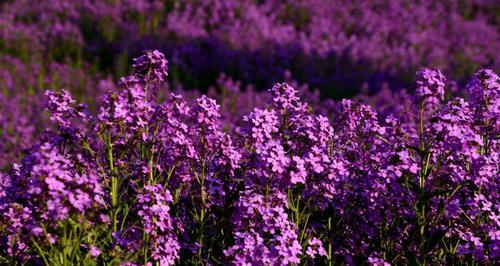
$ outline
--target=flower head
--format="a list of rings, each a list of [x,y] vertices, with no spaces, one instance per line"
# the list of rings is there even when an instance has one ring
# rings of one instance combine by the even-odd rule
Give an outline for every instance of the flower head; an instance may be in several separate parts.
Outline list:
[[[137,75],[141,77],[147,82],[155,82],[160,83],[164,81],[164,77],[168,75],[168,62],[163,53],[162,53],[157,50],[146,50],[143,55],[139,57],[134,59],[133,67],[134,67]]]
[[[416,86],[417,84],[416,92],[417,96],[423,101],[427,102],[428,104],[435,105],[439,104],[440,101],[444,100],[446,78],[439,70],[423,69],[417,72],[417,77]]]

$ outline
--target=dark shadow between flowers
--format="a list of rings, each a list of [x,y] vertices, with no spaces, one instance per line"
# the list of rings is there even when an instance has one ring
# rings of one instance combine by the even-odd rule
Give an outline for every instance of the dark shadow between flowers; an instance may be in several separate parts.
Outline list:
[[[198,89],[205,92],[208,87],[215,84],[220,73],[224,73],[236,80],[241,81],[243,85],[252,85],[259,90],[265,90],[271,87],[274,83],[283,81],[289,72],[294,80],[320,90],[323,97],[337,99],[351,97],[360,92],[362,88],[372,93],[379,91],[383,85],[387,85],[391,88],[396,89],[411,85],[414,69],[402,69],[399,73],[377,70],[370,61],[364,61],[354,62],[346,56],[333,53],[325,55],[307,54],[299,47],[270,44],[264,49],[255,50],[235,49],[213,38],[195,39],[179,42],[179,40],[161,40],[151,37],[146,37],[127,43],[112,43],[104,45],[94,45],[92,51],[87,51],[89,59],[97,54],[99,59],[99,68],[106,70],[117,76],[123,75],[130,71],[129,67],[132,58],[138,55],[145,49],[157,49],[164,52],[170,62],[169,69],[169,81],[174,85],[181,85],[186,89]]]

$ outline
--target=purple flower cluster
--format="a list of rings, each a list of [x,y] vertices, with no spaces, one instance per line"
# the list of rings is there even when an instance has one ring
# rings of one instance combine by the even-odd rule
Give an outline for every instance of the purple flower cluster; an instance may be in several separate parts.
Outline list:
[[[29,258],[25,252],[33,247],[33,242],[48,242],[54,245],[62,237],[53,233],[65,225],[65,221],[70,221],[91,225],[95,222],[93,216],[98,213],[105,204],[105,195],[100,176],[87,162],[80,154],[72,154],[68,151],[64,151],[55,143],[45,142],[32,148],[30,152],[22,161],[20,165],[14,165],[12,174],[2,178],[3,192],[0,202],[0,208],[6,214],[2,216],[2,221],[5,226],[5,234],[7,238],[6,247],[7,254],[15,258]]]
[[[94,117],[66,91],[46,91],[50,121],[54,124],[35,141],[19,164],[14,164],[10,172],[0,172],[0,259],[4,263],[51,264],[66,263],[135,265],[214,264],[243,265],[300,265],[364,264],[377,265],[406,264],[497,264],[499,260],[500,226],[498,201],[499,143],[498,108],[500,89],[498,75],[490,70],[480,70],[469,85],[469,98],[448,98],[446,78],[437,70],[423,69],[417,73],[416,97],[400,94],[404,106],[378,113],[375,108],[354,100],[316,102],[313,92],[305,95],[287,83],[278,83],[266,93],[240,92],[237,83],[221,77],[224,106],[209,96],[183,92],[165,95],[160,86],[166,76],[167,61],[159,51],[147,51],[135,61],[133,75],[122,78],[116,89],[102,97]],[[255,106],[242,102],[247,96]]]
[[[232,264],[239,265],[257,264],[278,265],[291,265],[299,263],[302,248],[298,240],[297,228],[289,221],[288,216],[285,211],[286,205],[286,196],[282,194],[275,194],[272,199],[265,195],[259,195],[249,190],[241,193],[240,198],[236,205],[237,211],[234,218],[235,236],[235,244],[224,252],[232,261]]]
[[[423,69],[417,73],[417,81],[416,83],[417,87],[416,92],[417,96],[421,98],[422,101],[426,101],[428,104],[432,104],[437,105],[440,101],[444,100],[445,88],[445,78],[443,74],[439,70],[435,70]]]
[[[138,58],[134,59],[134,63],[133,66],[137,72],[138,76],[142,77],[148,81],[156,82],[160,82],[164,81],[164,77],[168,75],[167,71],[169,70],[167,66],[168,62],[163,54],[156,50],[150,51],[149,50],[144,52],[144,55]]]
[[[149,235],[149,240],[150,244],[144,243],[142,244],[151,251],[151,256],[162,265],[173,265],[179,257],[178,254],[180,247],[174,229],[174,223],[169,213],[170,208],[169,205],[173,199],[169,191],[164,189],[161,185],[158,184],[153,186],[151,185],[144,186],[144,193],[137,195],[137,202],[140,204],[141,208],[137,213],[141,218],[144,232]]]

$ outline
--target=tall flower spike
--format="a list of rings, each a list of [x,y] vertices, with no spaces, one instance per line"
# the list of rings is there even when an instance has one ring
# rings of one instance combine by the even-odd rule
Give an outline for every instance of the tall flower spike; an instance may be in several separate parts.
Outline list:
[[[51,121],[56,122],[60,126],[64,128],[70,127],[72,123],[69,120],[77,117],[82,119],[86,119],[89,117],[87,107],[83,104],[79,104],[77,105],[75,100],[71,96],[69,92],[65,90],[58,92],[47,90],[45,94],[48,98],[47,109],[51,112],[50,117]]]
[[[174,265],[175,262],[179,257],[178,253],[180,248],[177,238],[174,232],[175,228],[174,222],[169,213],[170,209],[169,203],[172,202],[172,196],[168,190],[157,184],[158,185],[146,185],[143,191],[138,194],[137,199],[140,210],[137,212],[141,219],[143,226],[144,232],[150,235],[149,243],[144,243],[150,245],[150,249],[153,259],[160,263],[160,265]]]
[[[300,113],[306,111],[307,105],[301,102],[299,97],[297,95],[297,90],[286,83],[279,83],[274,85],[270,91],[273,97],[273,101],[274,107],[278,110],[283,114],[286,112],[296,112]]]
[[[279,121],[275,111],[273,110],[263,110],[258,108],[254,108],[254,109],[250,114],[243,117],[244,121],[248,122],[249,126],[245,130],[247,131],[248,137],[252,139],[252,144],[255,148],[259,148],[264,145],[264,143],[272,138],[272,134],[278,131],[278,127]]]
[[[483,121],[485,129],[489,127],[498,131],[500,128],[498,117],[500,117],[500,78],[495,72],[489,69],[480,69],[475,75],[474,79],[468,84],[470,102],[477,113],[475,118]]]
[[[416,93],[419,98],[429,104],[433,105],[437,105],[440,101],[444,100],[446,78],[439,70],[423,69],[417,72],[417,80],[416,82],[417,86]]]
[[[479,101],[480,102],[484,102],[486,97],[488,99],[493,99],[500,94],[500,79],[498,75],[493,71],[489,69],[480,69],[474,76],[474,78],[468,86],[471,99],[475,102]]]
[[[157,50],[146,50],[143,55],[138,58],[135,58],[133,66],[135,69],[137,75],[143,78],[145,82],[160,83],[164,81],[164,77],[168,75],[168,62],[163,53],[162,53]]]

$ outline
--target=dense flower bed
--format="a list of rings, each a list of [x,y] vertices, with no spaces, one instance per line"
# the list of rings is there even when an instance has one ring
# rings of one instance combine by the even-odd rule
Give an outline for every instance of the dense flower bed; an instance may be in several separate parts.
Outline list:
[[[195,98],[191,93],[166,93],[161,89],[168,72],[166,57],[158,51],[147,51],[134,61],[134,74],[120,79],[118,88],[105,93],[93,109],[79,103],[66,90],[45,92],[52,126],[32,142],[23,159],[12,167],[11,171],[0,174],[0,258],[2,263],[16,263],[58,265],[78,264],[89,265],[113,264],[128,265],[216,264],[259,265],[410,264],[414,265],[497,264],[500,259],[499,182],[500,80],[497,74],[487,69],[479,70],[467,87],[468,97],[449,97],[446,79],[439,70],[423,69],[417,72],[414,96],[401,95],[401,107],[385,110],[382,116],[371,106],[351,100],[307,104],[300,96],[300,92],[287,83],[277,83],[266,93],[226,91],[222,98],[235,106],[219,105],[216,100],[203,95]],[[229,88],[240,86],[222,78]]]

